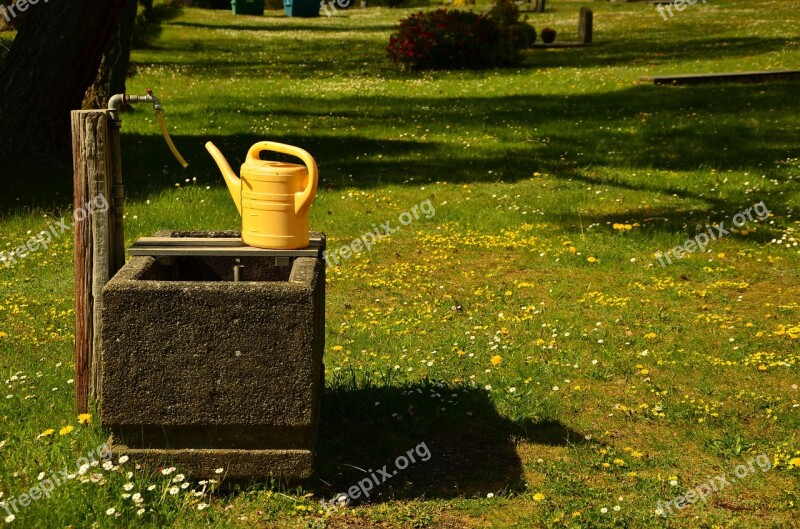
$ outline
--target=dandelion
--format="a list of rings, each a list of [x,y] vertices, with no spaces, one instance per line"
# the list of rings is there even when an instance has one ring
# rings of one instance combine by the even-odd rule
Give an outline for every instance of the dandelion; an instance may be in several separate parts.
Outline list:
[[[64,427],[59,430],[59,436],[63,436],[67,435],[74,430],[74,427],[70,425]]]
[[[541,492],[534,494],[533,499],[536,501],[542,501],[545,497],[546,496],[542,493]]]
[[[86,425],[91,424],[92,420],[92,415],[87,413],[82,414],[78,415],[78,420],[79,424],[83,424]]]
[[[56,431],[53,429],[48,429],[46,430],[37,436],[37,439],[50,436]]]
[[[592,256],[591,256],[587,258],[587,261],[590,263],[594,263],[598,261],[598,259]]]
[[[499,355],[494,355],[491,359],[491,363],[494,367],[495,366],[499,365],[502,361],[502,357]]]

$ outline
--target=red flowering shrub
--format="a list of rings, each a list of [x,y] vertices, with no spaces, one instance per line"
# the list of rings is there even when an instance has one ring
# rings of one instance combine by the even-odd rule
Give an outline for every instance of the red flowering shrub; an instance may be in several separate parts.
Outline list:
[[[500,31],[494,20],[488,17],[465,11],[441,9],[430,12],[420,12],[401,20],[398,31],[391,36],[387,49],[390,59],[404,68],[417,70],[422,69],[470,68],[481,68],[491,66],[498,62],[494,49],[500,37]]]
[[[519,10],[513,0],[496,0],[488,15],[480,15],[466,11],[449,11],[445,9],[415,14],[401,20],[398,31],[391,36],[387,49],[388,54],[392,61],[407,69],[479,68],[518,63],[522,58],[521,50],[530,47],[536,39],[536,33],[533,27],[519,20]]]

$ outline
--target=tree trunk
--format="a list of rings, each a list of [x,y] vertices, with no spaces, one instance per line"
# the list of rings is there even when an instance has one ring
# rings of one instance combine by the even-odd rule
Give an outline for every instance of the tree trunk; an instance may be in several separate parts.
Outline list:
[[[28,14],[13,43],[6,60],[0,69],[0,134],[0,158],[66,158],[71,150],[70,129],[70,111],[81,108],[82,99],[88,87],[95,78],[102,57],[126,0],[60,0],[54,2],[29,5]]]
[[[83,103],[83,109],[101,109],[107,107],[108,99],[113,95],[125,92],[125,82],[130,61],[131,47],[136,19],[138,4],[137,0],[124,0],[125,4],[114,32],[101,61],[94,83],[86,92]]]

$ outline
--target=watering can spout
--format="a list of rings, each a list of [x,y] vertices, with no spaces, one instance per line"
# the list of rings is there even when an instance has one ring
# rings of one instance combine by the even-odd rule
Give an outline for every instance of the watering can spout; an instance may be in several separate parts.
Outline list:
[[[208,142],[205,147],[217,164],[223,176],[237,208],[240,214],[242,213],[242,205],[241,201],[242,195],[242,181],[236,174],[220,151],[212,142]]]

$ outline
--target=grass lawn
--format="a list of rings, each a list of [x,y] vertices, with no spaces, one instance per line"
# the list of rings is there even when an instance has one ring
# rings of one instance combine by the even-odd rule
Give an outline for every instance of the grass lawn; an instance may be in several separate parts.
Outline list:
[[[202,145],[212,139],[237,167],[253,142],[266,139],[302,146],[317,158],[323,179],[311,213],[312,229],[327,232],[331,251],[388,221],[397,228],[401,214],[429,201],[432,210],[371,249],[329,268],[325,402],[315,475],[299,489],[268,483],[233,493],[192,495],[177,478],[115,461],[111,470],[81,464],[106,438],[97,421],[79,425],[74,408],[72,240],[68,231],[50,248],[0,271],[0,381],[0,501],[18,498],[45,476],[65,469],[75,477],[17,513],[8,527],[453,528],[624,527],[713,528],[796,527],[800,526],[800,157],[800,82],[659,87],[637,82],[642,75],[799,68],[800,31],[795,0],[715,0],[690,6],[665,22],[651,4],[593,2],[596,47],[531,51],[517,69],[399,74],[384,56],[392,25],[415,9],[357,8],[329,18],[235,17],[226,12],[187,9],[162,24],[147,49],[135,50],[131,94],[151,88],[162,98],[174,140],[191,165],[183,172],[166,149],[151,111],[142,107],[124,117],[123,146],[128,189],[127,242],[163,229],[237,229],[240,220],[220,174]],[[71,178],[68,169],[4,167],[0,250],[11,250],[70,210]],[[326,512],[318,502],[333,497],[424,442],[430,453],[372,491],[369,501]],[[537,30],[553,26],[563,40],[576,40],[578,1],[552,0],[547,13],[530,17]],[[727,233],[664,268],[655,257],[723,222]],[[657,506],[699,487],[708,497],[661,517]],[[735,215],[763,202],[734,230]]]

